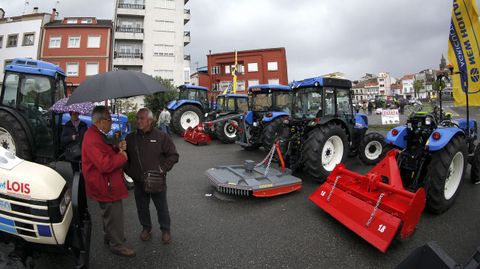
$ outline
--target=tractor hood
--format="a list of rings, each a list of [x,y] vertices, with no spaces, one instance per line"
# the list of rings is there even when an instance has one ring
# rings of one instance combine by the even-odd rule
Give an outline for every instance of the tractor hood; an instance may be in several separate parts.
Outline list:
[[[0,148],[0,195],[3,197],[15,197],[27,200],[36,200],[40,201],[53,200],[59,198],[65,186],[66,182],[61,175],[54,170],[46,166],[23,160],[1,147]]]
[[[193,100],[179,99],[181,100],[176,100],[170,101],[167,105],[167,109],[170,110],[175,110],[179,108],[181,106],[185,104],[191,104],[200,105],[201,107],[201,103],[197,101]]]

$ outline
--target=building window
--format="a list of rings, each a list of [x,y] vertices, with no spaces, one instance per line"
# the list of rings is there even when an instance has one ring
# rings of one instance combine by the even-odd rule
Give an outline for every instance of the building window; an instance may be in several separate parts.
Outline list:
[[[93,22],[94,21],[90,18],[86,18],[88,19],[82,19],[81,22],[83,24],[92,24]]]
[[[237,70],[239,74],[244,74],[244,66],[242,64],[238,64],[238,70]]]
[[[72,19],[67,19],[66,23],[69,24],[77,24],[78,20],[79,19],[74,18]]]
[[[67,62],[66,67],[67,76],[71,77],[75,77],[79,75],[78,73],[79,69],[79,64],[77,63],[68,63]]]
[[[88,36],[87,48],[100,48],[101,37],[99,36]]]
[[[18,38],[18,34],[13,34],[15,35],[8,35],[7,43],[6,47],[16,47],[17,45]]]
[[[268,84],[279,85],[280,84],[279,79],[269,79],[268,82]]]
[[[248,85],[249,87],[259,85],[259,80],[248,80]]]
[[[34,44],[34,38],[35,34],[33,33],[24,33],[22,44],[24,46],[33,46]]]
[[[80,48],[80,41],[81,37],[79,36],[69,36],[68,43],[68,48]]]
[[[230,74],[230,67],[231,66],[227,65],[225,67],[225,74]]]
[[[167,9],[174,9],[176,8],[175,1],[176,0],[162,0],[158,1],[158,6],[157,6],[158,8]]]
[[[49,48],[61,48],[61,36],[51,36],[49,42]]]
[[[270,71],[277,71],[278,69],[278,62],[268,62],[267,65],[267,70]]]
[[[153,50],[153,55],[156,56],[174,56],[174,47],[173,45],[155,44]]]
[[[250,72],[258,72],[258,63],[248,63],[247,68],[249,73]]]
[[[0,48],[3,48],[3,35],[0,35]]]
[[[212,66],[211,71],[212,75],[216,75],[220,74],[220,66]]]
[[[155,20],[156,24],[157,31],[161,31],[172,32],[174,31],[174,21],[159,20]]]
[[[168,81],[173,81],[174,77],[174,71],[172,70],[156,69],[158,70],[154,70],[155,77],[156,76],[158,76],[162,78],[163,79],[170,80]]]
[[[97,63],[87,63],[86,66],[86,76],[91,76],[95,75],[99,73],[99,64]]]

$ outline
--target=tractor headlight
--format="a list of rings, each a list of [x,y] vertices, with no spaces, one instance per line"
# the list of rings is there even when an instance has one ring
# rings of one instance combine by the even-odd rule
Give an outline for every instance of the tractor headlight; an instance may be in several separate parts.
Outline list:
[[[258,127],[258,122],[253,122],[253,126],[256,127]]]
[[[69,203],[70,205],[71,199],[71,190],[69,187],[65,193],[64,197],[61,200],[59,206],[60,214],[63,216],[67,210]]]
[[[425,120],[425,125],[431,125],[432,121],[433,120],[429,117],[426,117]]]

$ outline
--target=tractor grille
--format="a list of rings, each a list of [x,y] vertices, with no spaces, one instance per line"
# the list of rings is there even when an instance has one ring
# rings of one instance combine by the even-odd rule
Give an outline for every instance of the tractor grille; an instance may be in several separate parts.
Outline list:
[[[251,195],[251,191],[249,190],[240,189],[228,187],[218,186],[216,190],[222,193],[234,195],[243,196],[249,196]]]
[[[34,238],[46,235],[42,231],[48,230],[48,233],[51,237],[50,224],[50,218],[49,216],[47,202],[29,201],[34,203],[29,205],[26,201],[20,201],[22,199],[0,195],[0,231]]]

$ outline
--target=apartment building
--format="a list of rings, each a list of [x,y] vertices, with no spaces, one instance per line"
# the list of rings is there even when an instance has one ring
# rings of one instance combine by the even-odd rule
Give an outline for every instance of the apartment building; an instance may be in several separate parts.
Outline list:
[[[6,17],[4,10],[0,8],[0,77],[3,78],[3,72],[5,65],[15,58],[25,58],[38,59],[40,52],[40,46],[42,38],[42,26],[51,21],[49,20],[56,15],[56,10],[52,10],[52,14],[42,13],[38,13],[38,8],[34,8],[32,13],[19,16]]]
[[[43,28],[43,39],[40,58],[45,61],[53,63],[59,66],[66,71],[67,77],[67,88],[70,93],[81,83],[90,76],[110,71],[111,66],[113,24],[111,20],[101,20],[94,17],[65,17],[65,18],[47,23]]]
[[[190,10],[185,8],[186,0],[117,0],[115,15],[114,54],[113,65],[114,69],[141,71],[154,77],[159,76],[178,86],[190,82],[190,55],[185,55],[184,49],[191,41],[190,32],[185,30],[185,26],[191,18]],[[143,97],[139,97],[134,100],[139,106],[143,106]]]

